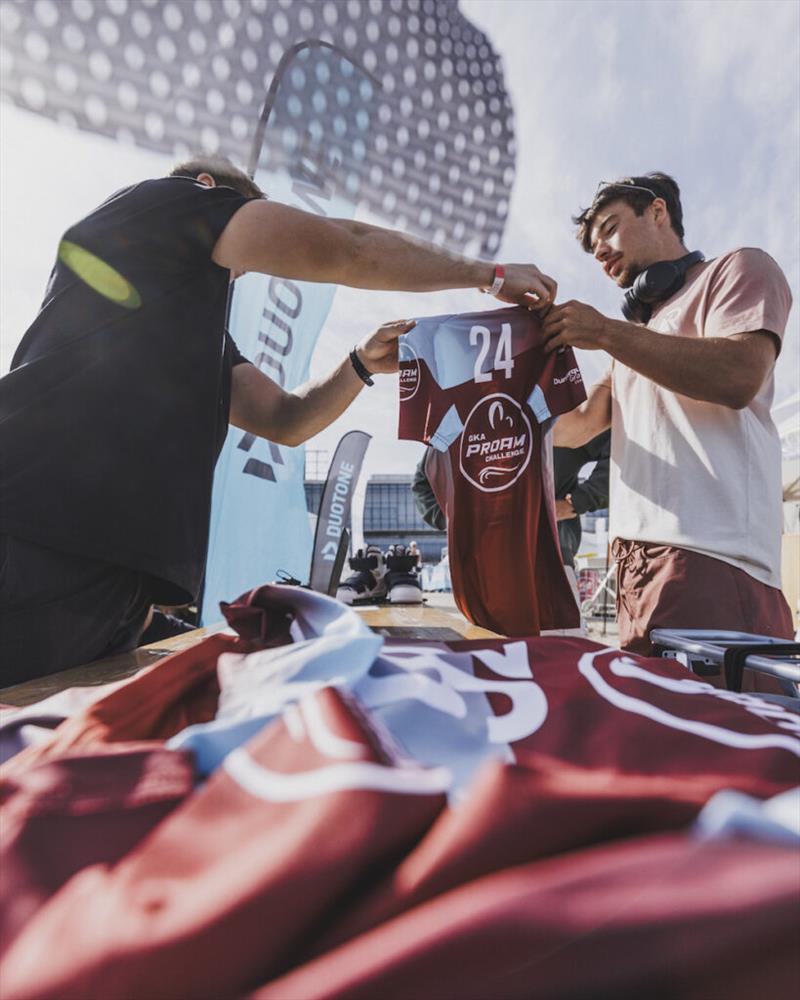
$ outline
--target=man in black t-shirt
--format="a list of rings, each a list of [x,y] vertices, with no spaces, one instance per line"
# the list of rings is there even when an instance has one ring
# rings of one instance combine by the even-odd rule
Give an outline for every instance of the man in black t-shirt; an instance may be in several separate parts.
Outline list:
[[[288,393],[240,355],[224,328],[229,279],[245,271],[373,289],[422,290],[488,287],[502,300],[541,308],[554,301],[556,284],[532,265],[497,266],[461,257],[395,232],[346,220],[320,218],[265,199],[249,177],[221,157],[183,163],[170,177],[144,181],[118,192],[64,234],[40,311],[20,345],[0,385],[0,687],[134,647],[151,604],[183,604],[197,597],[206,555],[213,471],[229,420],[246,431],[292,447],[324,429],[345,410],[372,374],[397,371],[397,339],[412,324],[390,323],[366,338],[327,376]]]

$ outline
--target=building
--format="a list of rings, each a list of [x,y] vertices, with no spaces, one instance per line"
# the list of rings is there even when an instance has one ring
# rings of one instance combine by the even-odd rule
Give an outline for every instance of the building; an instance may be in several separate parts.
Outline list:
[[[447,544],[446,532],[437,531],[429,527],[417,513],[411,488],[413,475],[384,474],[371,476],[367,483],[363,516],[364,545],[375,545],[385,552],[391,544],[416,542],[425,562],[429,564],[438,563]],[[318,514],[329,466],[328,451],[307,449],[304,484],[307,510],[314,518]],[[353,528],[351,516],[347,525],[352,540]]]
[[[434,564],[440,560],[442,550],[447,544],[446,532],[437,531],[426,525],[417,512],[411,487],[413,477],[409,475],[387,475],[372,475],[367,484],[363,520],[363,534],[366,545],[375,544],[385,552],[390,544],[416,542],[425,562]]]

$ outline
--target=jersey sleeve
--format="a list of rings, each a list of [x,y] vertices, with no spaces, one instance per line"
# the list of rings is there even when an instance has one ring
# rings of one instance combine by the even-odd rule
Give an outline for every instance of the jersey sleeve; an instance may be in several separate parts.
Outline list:
[[[436,367],[431,358],[425,356],[425,341],[432,340],[437,328],[437,318],[426,318],[418,321],[417,327],[410,334],[399,337],[399,405],[398,438],[402,440],[414,440],[427,443],[444,416],[447,409],[436,374]]]
[[[703,327],[703,335],[707,337],[726,337],[748,332],[767,331],[776,337],[779,345],[782,340],[792,303],[792,297],[786,278],[777,263],[764,251],[752,248],[744,248],[733,252],[724,259],[712,283],[708,308]]]
[[[451,405],[440,422],[430,435],[429,441],[430,445],[439,451],[446,452],[450,446],[462,433],[464,426],[455,405]]]
[[[587,399],[582,376],[572,349],[568,347],[550,353],[528,398],[528,403],[537,421],[542,423],[548,419],[570,411]]]

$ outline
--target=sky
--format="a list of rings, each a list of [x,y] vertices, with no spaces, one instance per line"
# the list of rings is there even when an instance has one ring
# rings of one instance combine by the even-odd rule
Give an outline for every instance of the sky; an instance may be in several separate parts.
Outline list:
[[[461,11],[486,33],[503,59],[506,87],[513,101],[518,144],[517,173],[500,260],[535,263],[559,282],[559,299],[581,298],[613,317],[618,316],[620,293],[575,241],[570,216],[588,203],[599,181],[659,169],[675,176],[682,190],[687,246],[713,257],[739,246],[759,246],[771,254],[785,271],[796,303],[800,291],[800,5],[791,0],[651,0],[611,2],[588,0],[462,0]],[[169,159],[66,128],[4,103],[0,105],[0,372],[7,371],[14,348],[37,311],[61,233],[118,187],[167,171]],[[312,377],[330,369],[370,330],[391,319],[496,307],[495,301],[471,291],[415,295],[340,289],[312,362]],[[362,427],[374,434],[361,484],[372,473],[411,473],[423,446],[397,440],[397,379],[381,376],[337,422],[307,445],[331,453],[343,432]],[[776,372],[776,401],[795,393],[800,379],[800,316],[795,303]],[[608,360],[597,352],[578,352],[586,384],[597,380]]]

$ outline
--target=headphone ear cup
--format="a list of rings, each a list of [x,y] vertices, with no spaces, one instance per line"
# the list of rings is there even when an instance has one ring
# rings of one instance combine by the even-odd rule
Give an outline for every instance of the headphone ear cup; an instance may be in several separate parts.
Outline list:
[[[650,305],[641,301],[638,297],[635,286],[625,292],[621,307],[624,318],[630,322],[645,325],[648,321],[652,313],[652,309]]]
[[[662,261],[652,265],[638,275],[633,286],[638,299],[642,302],[651,304],[662,301],[681,285],[682,279],[682,272],[676,263],[669,261]]]
[[[626,291],[621,307],[624,317],[630,322],[645,324],[651,319],[654,304],[664,301],[678,291],[684,284],[687,270],[696,263],[705,260],[701,251],[694,251],[676,261],[664,261],[653,264],[637,276],[632,287]]]

